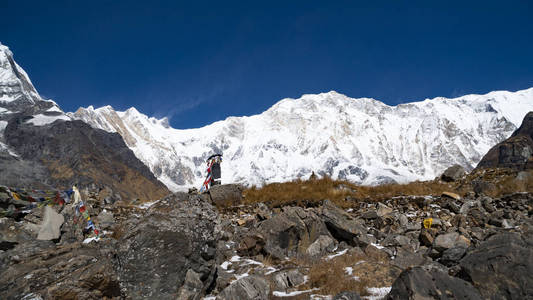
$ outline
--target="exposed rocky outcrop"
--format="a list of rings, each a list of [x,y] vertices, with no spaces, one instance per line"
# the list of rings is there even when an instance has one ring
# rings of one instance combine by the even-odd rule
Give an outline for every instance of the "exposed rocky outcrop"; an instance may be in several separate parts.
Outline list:
[[[19,116],[11,118],[5,130],[5,142],[19,155],[19,159],[32,163],[46,170],[46,176],[33,178],[34,181],[38,181],[57,188],[66,189],[75,184],[81,187],[92,185],[103,187],[109,187],[120,194],[123,199],[134,199],[138,198],[142,200],[159,199],[168,193],[166,187],[156,179],[147,167],[140,162],[126,145],[118,134],[112,134],[101,130],[95,129],[80,121],[58,121],[42,126],[34,126],[26,121],[32,118],[20,114]],[[6,178],[5,185],[17,186],[17,177]],[[4,172],[9,173],[17,166],[4,165]]]
[[[461,273],[460,275],[472,282],[484,298],[499,299],[527,299],[533,295],[533,234],[503,233],[492,236],[480,244],[477,248],[470,252],[460,261]]]
[[[481,299],[479,292],[469,283],[458,278],[448,275],[446,271],[430,265],[423,267],[416,267],[404,271],[394,283],[391,291],[387,299],[401,300],[432,299],[463,299],[476,300]]]
[[[533,169],[533,112],[529,112],[524,118],[521,126],[507,139],[498,144],[489,150],[488,152],[478,164],[476,168],[494,168],[499,167],[510,168],[520,170],[529,169]]]
[[[201,283],[197,293],[204,294],[214,280],[215,272],[215,251],[218,239],[218,215],[213,206],[196,195],[189,195],[185,193],[178,193],[166,197],[151,207],[149,211],[141,218],[132,218],[124,222],[121,226],[124,233],[118,241],[119,246],[116,254],[119,273],[121,274],[121,286],[125,289],[125,293],[137,299],[152,297],[159,299],[174,299],[180,288],[185,282],[187,277],[198,277]],[[195,275],[187,274],[189,269],[193,271]],[[191,279],[186,283],[190,286]]]

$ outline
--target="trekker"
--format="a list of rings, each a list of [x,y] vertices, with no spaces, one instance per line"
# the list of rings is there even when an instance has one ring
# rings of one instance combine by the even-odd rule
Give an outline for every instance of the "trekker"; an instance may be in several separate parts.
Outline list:
[[[222,161],[222,154],[214,154],[209,157],[206,161],[207,165],[207,175],[205,180],[199,192],[204,192],[208,191],[211,186],[217,185],[221,185],[221,169],[220,164]]]

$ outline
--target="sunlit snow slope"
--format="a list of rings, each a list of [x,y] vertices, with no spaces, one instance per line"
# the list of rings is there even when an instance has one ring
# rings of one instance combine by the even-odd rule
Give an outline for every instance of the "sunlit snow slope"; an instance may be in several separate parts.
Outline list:
[[[222,181],[259,185],[270,182],[278,182],[308,177],[312,171],[365,184],[375,184],[393,181],[404,182],[416,180],[431,179],[453,164],[459,164],[468,169],[473,168],[489,148],[509,136],[518,126],[526,113],[533,110],[533,88],[516,92],[497,91],[484,95],[469,95],[453,99],[439,98],[394,106],[389,106],[377,100],[365,98],[354,99],[332,91],[316,95],[305,95],[298,99],[283,99],[261,114],[248,117],[231,117],[199,129],[179,130],[170,128],[166,119],[149,118],[133,108],[119,113],[109,106],[96,109],[92,107],[80,109],[70,116],[83,120],[97,128],[120,133],[139,159],[149,166],[155,175],[172,190],[200,185],[205,175],[205,158],[216,152],[223,153]]]

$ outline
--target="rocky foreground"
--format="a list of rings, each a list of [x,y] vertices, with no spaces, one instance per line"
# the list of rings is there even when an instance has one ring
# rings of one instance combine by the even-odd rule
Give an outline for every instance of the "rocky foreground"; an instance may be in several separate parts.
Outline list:
[[[75,209],[70,205],[39,208],[0,219],[0,299],[11,299],[299,299],[533,299],[533,195],[529,193],[516,193],[497,198],[472,193],[462,198],[452,193],[436,196],[408,196],[396,197],[380,203],[359,200],[351,209],[341,209],[328,200],[308,206],[283,206],[271,209],[266,204],[243,205],[240,187],[233,185],[214,186],[210,194],[176,193],[154,202],[131,206],[85,191],[84,196],[89,210],[101,232],[97,239],[84,231],[84,224],[76,223]]]

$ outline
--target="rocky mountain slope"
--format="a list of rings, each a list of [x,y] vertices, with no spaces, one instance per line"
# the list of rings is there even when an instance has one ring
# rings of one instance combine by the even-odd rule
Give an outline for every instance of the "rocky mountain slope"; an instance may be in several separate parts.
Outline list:
[[[494,168],[498,167],[503,168],[510,168],[520,170],[529,169],[533,169],[533,112],[529,112],[525,117],[521,125],[511,136],[511,137],[492,147],[479,163],[477,168]]]
[[[155,199],[164,196],[168,191],[166,187],[156,179],[147,167],[138,160],[119,135],[94,128],[78,120],[73,120],[63,112],[55,102],[41,98],[23,69],[15,63],[12,52],[6,47],[0,44],[0,170],[0,184],[18,187],[43,187],[66,188],[76,184],[83,186],[92,185],[111,188],[121,197],[129,199],[139,198],[146,199]]]
[[[492,92],[485,95],[469,95],[453,99],[439,98],[394,106],[390,106],[373,99],[363,98],[355,99],[333,92],[314,95],[305,95],[298,99],[283,99],[262,114],[246,117],[231,117],[199,129],[177,130],[169,127],[168,120],[151,118],[131,108],[124,112],[116,111],[111,106],[81,108],[68,116],[82,120],[94,127],[121,134],[129,147],[152,171],[156,176],[172,190],[200,185],[205,175],[204,159],[216,151],[224,154],[222,181],[258,185],[271,182],[281,182],[299,178],[307,178],[313,171],[363,184],[375,184],[394,181],[401,182],[432,179],[451,165],[458,164],[469,170],[473,169],[490,147],[507,138],[519,125],[526,112],[533,109],[533,88],[516,92]]]
[[[246,204],[237,185],[214,186],[209,194],[175,193],[160,200],[138,206],[108,203],[92,193],[83,193],[91,217],[103,232],[98,238],[91,236],[76,224],[74,205],[35,208],[20,215],[0,219],[0,298],[8,299],[212,299],[448,299],[531,299],[533,284],[533,232],[532,219],[533,195],[529,193],[516,193],[494,198],[482,194],[468,193],[464,197],[451,193],[441,195],[399,196],[379,202],[368,199],[353,199],[344,201],[345,210],[326,199],[310,205],[289,203],[272,208],[264,203]],[[53,226],[59,237],[54,240],[38,240],[36,232],[47,226]],[[52,210],[59,222],[46,222],[46,211]],[[471,184],[464,178],[456,185],[463,186]],[[336,188],[343,191],[347,187],[340,183]]]

